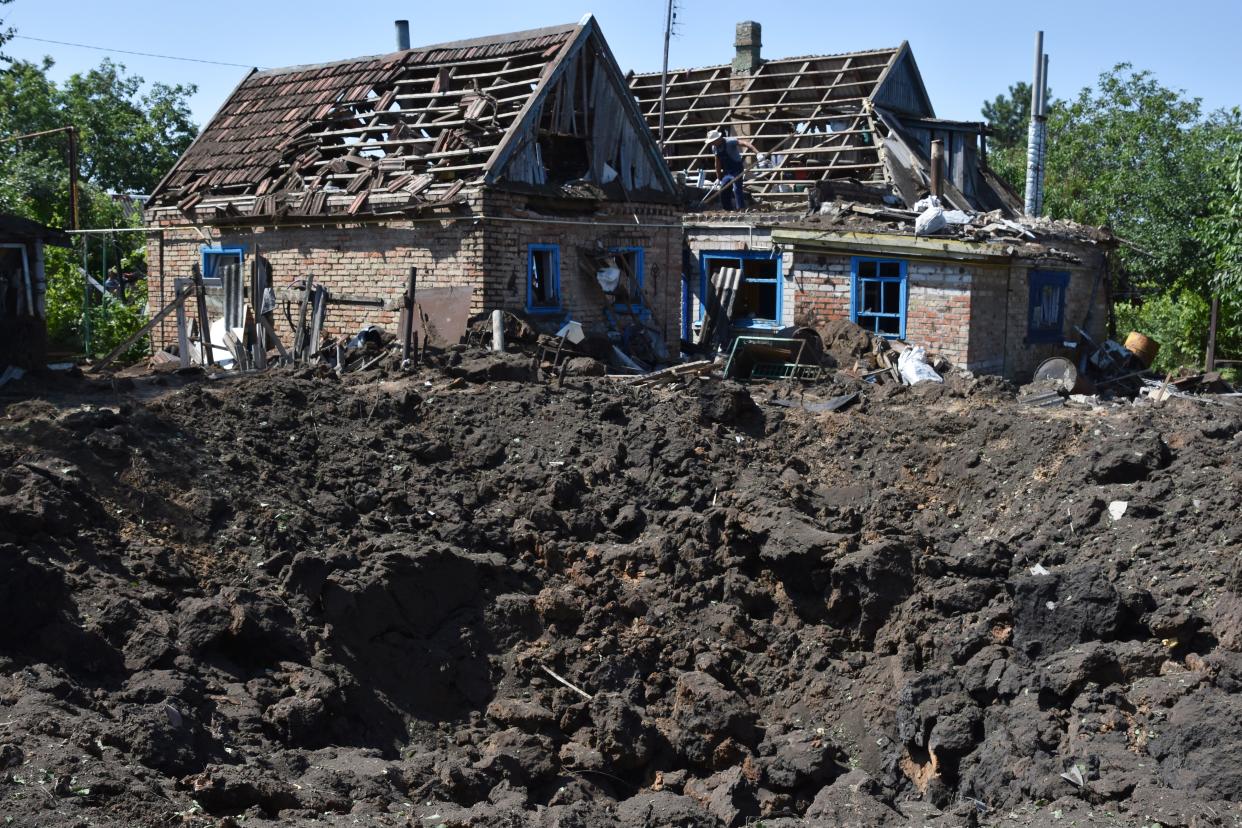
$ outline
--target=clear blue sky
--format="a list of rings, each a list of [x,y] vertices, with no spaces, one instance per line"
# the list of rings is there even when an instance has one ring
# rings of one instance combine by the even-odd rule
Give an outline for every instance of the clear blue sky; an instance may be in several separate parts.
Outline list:
[[[734,0],[679,0],[678,24],[670,59],[672,67],[724,63],[731,59],[734,23],[751,18],[763,23],[764,55],[774,57],[859,50],[910,42],[939,117],[978,120],[981,102],[1031,75],[1034,31],[1043,28],[1051,60],[1050,84],[1058,97],[1071,95],[1120,60],[1153,71],[1163,84],[1202,98],[1206,110],[1242,105],[1242,0],[1190,0],[1181,4],[1144,0],[1050,0],[1028,4],[1010,2],[942,4],[824,0],[738,1]],[[576,21],[587,11],[596,14],[623,70],[652,71],[660,69],[664,0],[542,0],[532,3],[497,0],[343,3],[338,0],[213,0],[207,3],[152,0],[17,0],[0,11],[21,35],[124,49],[271,67],[325,61],[386,52],[394,49],[393,19],[409,18],[415,45]],[[198,85],[191,107],[200,126],[211,116],[243,75],[246,69],[126,55],[111,56],[147,79]],[[34,60],[50,54],[57,62],[57,78],[97,65],[104,52],[17,39],[6,46],[10,56]]]

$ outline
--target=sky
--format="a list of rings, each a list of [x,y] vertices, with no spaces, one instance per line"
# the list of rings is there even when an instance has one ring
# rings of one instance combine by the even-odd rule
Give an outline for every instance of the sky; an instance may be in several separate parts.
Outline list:
[[[1120,61],[1152,71],[1162,84],[1202,99],[1205,110],[1242,105],[1242,50],[1235,41],[1242,26],[1242,0],[1185,0],[1184,5],[1152,0],[1047,0],[1036,4],[1016,3],[932,4],[893,0],[882,3],[853,0],[772,0],[762,3],[733,0],[676,0],[677,21],[670,51],[670,68],[730,62],[735,23],[753,18],[763,25],[763,55],[773,58],[883,48],[909,41],[939,118],[979,121],[981,104],[1032,74],[1035,30],[1043,29],[1050,62],[1049,83],[1055,97],[1069,97]],[[658,71],[661,65],[666,0],[471,0],[467,2],[400,2],[376,0],[355,5],[334,0],[214,0],[208,3],[151,0],[15,0],[0,13],[19,36],[4,48],[11,57],[37,61],[47,54],[57,62],[52,75],[58,80],[112,58],[147,80],[196,85],[199,89],[190,101],[195,122],[205,124],[251,66],[272,67],[328,61],[388,52],[395,48],[394,19],[409,19],[414,46],[577,21],[587,12],[595,14],[623,70]],[[230,66],[112,53],[25,39],[41,38],[109,48],[239,64]]]

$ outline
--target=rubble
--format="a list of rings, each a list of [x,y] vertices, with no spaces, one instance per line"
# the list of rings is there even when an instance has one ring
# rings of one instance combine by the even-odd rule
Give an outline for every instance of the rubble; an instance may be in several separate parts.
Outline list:
[[[326,367],[277,367],[261,375],[157,375],[120,390],[88,377],[24,378],[7,386],[0,426],[0,783],[6,814],[33,824],[433,824],[736,825],[968,823],[1046,824],[1055,817],[1130,822],[1192,814],[1200,825],[1232,824],[1242,796],[1230,759],[1240,748],[1232,698],[1242,683],[1234,502],[1240,417],[1179,398],[1088,412],[1017,407],[1012,390],[951,372],[937,387],[875,384],[839,371],[821,386],[739,385],[686,369],[657,384],[570,376],[563,384],[485,367],[531,360],[466,348],[453,376],[431,367],[338,375]],[[847,408],[815,409],[815,401],[854,394]],[[803,402],[794,409],[761,404],[776,392]]]

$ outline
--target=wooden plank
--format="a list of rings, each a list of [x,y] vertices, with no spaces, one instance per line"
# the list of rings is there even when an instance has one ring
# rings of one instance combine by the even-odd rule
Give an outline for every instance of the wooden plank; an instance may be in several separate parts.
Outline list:
[[[177,292],[173,299],[168,303],[140,328],[118,345],[101,360],[89,369],[92,372],[101,370],[112,362],[131,347],[172,312],[180,307],[193,290],[193,286],[187,285]]]
[[[210,322],[207,310],[205,287],[199,265],[195,264],[192,269],[192,275],[195,287],[201,357],[204,364],[210,366],[214,365],[214,358],[210,335]]]
[[[292,358],[281,341],[277,333],[271,320],[265,316],[261,316],[260,321],[268,340],[275,346],[283,361],[288,362],[292,362]]]
[[[305,361],[307,349],[307,333],[306,329],[308,308],[313,288],[313,274],[307,274],[304,283],[303,293],[299,305],[298,324],[294,342],[294,361]]]
[[[326,313],[328,290],[322,286],[316,286],[312,300],[311,326],[307,351],[307,357],[317,353],[320,346]]]

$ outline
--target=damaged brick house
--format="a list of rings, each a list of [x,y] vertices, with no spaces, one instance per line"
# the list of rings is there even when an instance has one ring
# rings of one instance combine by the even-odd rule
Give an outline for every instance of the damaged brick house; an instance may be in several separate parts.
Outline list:
[[[1096,339],[1103,339],[1109,304],[1105,254],[1113,242],[1106,232],[1062,223],[1022,220],[1020,199],[986,167],[986,125],[937,119],[909,45],[855,53],[763,60],[759,23],[738,24],[733,63],[670,72],[665,103],[664,153],[670,168],[698,194],[684,216],[687,250],[681,314],[683,336],[690,337],[700,322],[713,275],[723,267],[740,268],[743,280],[733,318],[734,330],[756,333],[847,318],[880,335],[918,343],[971,370],[1021,377],[1075,336],[1074,326],[1087,323]],[[767,157],[746,172],[750,208],[737,212],[720,211],[709,187],[714,171],[706,134],[713,129],[748,140]],[[915,235],[913,206],[934,189],[945,209],[966,213],[967,225],[951,225],[936,235]],[[632,73],[629,84],[654,135],[659,136],[661,75]]]
[[[631,273],[626,312],[676,341],[682,230],[675,186],[595,19],[588,14],[579,23],[412,49],[326,64],[257,71],[247,75],[153,193],[146,212],[152,311],[173,297],[175,278],[188,276],[197,263],[210,285],[221,267],[239,264],[245,273],[256,251],[270,266],[275,288],[310,275],[335,294],[362,298],[333,308],[325,329],[333,335],[348,334],[371,322],[396,329],[395,305],[412,266],[418,268],[418,289],[449,287],[470,290],[472,311],[507,308],[553,324],[567,318],[604,326],[609,303],[594,276],[602,261],[622,261]],[[176,341],[172,322],[155,334],[157,347]]]

